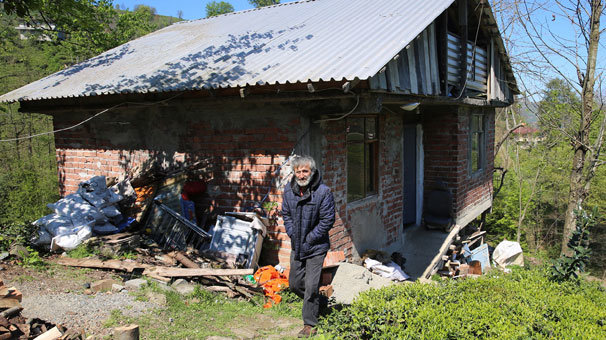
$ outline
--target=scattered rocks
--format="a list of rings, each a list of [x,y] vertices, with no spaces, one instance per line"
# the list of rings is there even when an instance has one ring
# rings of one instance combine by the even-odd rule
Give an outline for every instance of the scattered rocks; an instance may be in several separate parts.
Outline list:
[[[111,291],[114,292],[120,292],[126,289],[125,288],[125,287],[119,284],[112,284],[112,286]]]
[[[142,286],[147,285],[147,281],[143,279],[139,278],[135,279],[132,279],[125,282],[124,285],[125,287],[135,289],[140,289]]]
[[[188,295],[194,292],[196,286],[182,279],[177,279],[172,285],[173,288],[179,293],[183,295]]]

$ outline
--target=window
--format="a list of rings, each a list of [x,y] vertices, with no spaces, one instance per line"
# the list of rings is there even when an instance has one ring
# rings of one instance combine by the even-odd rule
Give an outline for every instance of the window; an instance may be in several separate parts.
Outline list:
[[[347,201],[350,202],[364,198],[377,192],[378,177],[377,172],[379,143],[378,134],[378,121],[376,117],[355,117],[347,119]]]
[[[472,114],[470,124],[470,170],[472,174],[479,170],[483,168],[485,149],[485,141],[484,122],[483,115],[477,114]]]

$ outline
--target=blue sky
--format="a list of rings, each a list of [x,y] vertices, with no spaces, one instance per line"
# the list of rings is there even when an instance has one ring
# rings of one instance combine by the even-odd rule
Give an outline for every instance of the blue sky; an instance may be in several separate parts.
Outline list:
[[[183,11],[183,19],[192,20],[202,18],[206,15],[205,9],[207,3],[211,2],[211,0],[113,0],[114,5],[120,5],[120,8],[128,8],[132,10],[137,4],[142,4],[156,8],[158,14],[177,17],[177,13],[179,10]],[[234,7],[235,11],[239,11],[253,8],[253,6],[249,4],[248,0],[228,0]],[[282,0],[281,3],[291,2],[294,0]]]

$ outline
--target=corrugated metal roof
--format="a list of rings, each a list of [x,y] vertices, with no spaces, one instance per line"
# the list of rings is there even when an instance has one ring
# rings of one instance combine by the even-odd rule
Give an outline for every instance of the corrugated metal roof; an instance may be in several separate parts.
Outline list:
[[[20,101],[124,93],[139,93],[186,90],[206,88],[242,87],[247,85],[365,79],[374,75],[393,57],[411,41],[455,0],[315,0],[289,3],[223,15],[211,18],[177,23],[117,47],[98,56],[1,96],[0,101]]]

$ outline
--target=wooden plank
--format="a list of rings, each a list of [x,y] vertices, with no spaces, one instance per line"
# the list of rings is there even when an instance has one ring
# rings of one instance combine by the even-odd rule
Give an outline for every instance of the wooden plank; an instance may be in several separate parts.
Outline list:
[[[51,329],[35,338],[34,340],[54,340],[59,338],[63,335],[61,331],[57,328],[59,327],[55,327]]]
[[[166,277],[187,277],[210,276],[232,276],[230,275],[239,276],[252,275],[255,271],[252,269],[220,269],[198,268],[199,269],[191,268],[181,268],[159,267],[153,268],[147,268],[143,273],[143,275],[151,274]]]
[[[438,62],[435,24],[433,22],[429,27],[429,32],[428,37],[429,35],[430,61],[431,74],[432,90],[432,95],[440,95],[440,80],[438,68]]]
[[[424,93],[429,95],[433,93],[432,83],[431,64],[432,62],[430,53],[429,44],[428,29],[425,29],[422,33],[422,45],[424,57],[423,59],[425,68],[421,71],[425,74],[425,84],[424,82],[425,91]]]
[[[439,70],[440,74],[439,77],[441,80],[441,96],[448,96],[448,87],[449,85],[448,76],[448,12],[446,9],[439,18],[438,34],[437,39],[439,43],[438,53],[439,63]]]
[[[60,258],[54,261],[55,263],[68,266],[89,268],[110,269],[132,272],[133,270],[142,268],[146,268],[150,267],[150,265],[133,262],[129,262],[118,260],[110,260],[104,261],[97,259],[82,259],[64,258]]]
[[[408,46],[407,51],[409,70],[410,77],[411,91],[414,95],[419,93],[417,77],[417,71],[415,59],[415,54],[414,39]]]
[[[400,90],[406,93],[411,93],[410,69],[409,71],[408,56],[407,49],[403,49],[400,53],[400,57],[398,60],[398,68],[399,78]]]
[[[375,75],[371,77],[369,82],[370,84],[370,88],[373,89],[380,89],[380,84],[378,74],[375,74]]]
[[[384,71],[383,73],[385,77],[385,89],[390,92],[393,92],[392,89],[391,79],[390,75],[391,71],[390,69],[390,65],[389,63],[384,66]]]
[[[427,94],[426,83],[426,78],[427,76],[425,72],[425,66],[426,62],[425,55],[425,50],[423,45],[422,38],[418,37],[414,40],[415,48],[415,58],[417,75],[419,94]]]
[[[464,86],[466,82],[467,76],[467,53],[468,31],[468,4],[467,0],[459,0],[458,7],[459,29],[461,43],[460,46],[461,50],[460,55],[460,82],[459,87],[461,97],[464,93]]]
[[[440,263],[443,263],[442,258],[446,253],[461,229],[461,226],[455,225],[449,234],[446,238],[440,249],[430,264],[425,270],[421,277],[421,278],[428,279],[435,273],[440,269]]]
[[[378,73],[379,87],[381,89],[387,90],[386,72],[385,69],[381,70],[383,71]]]
[[[392,59],[388,64],[388,68],[389,72],[388,75],[390,82],[390,88],[389,90],[393,92],[397,92],[400,87],[399,76],[398,65],[397,60]]]

